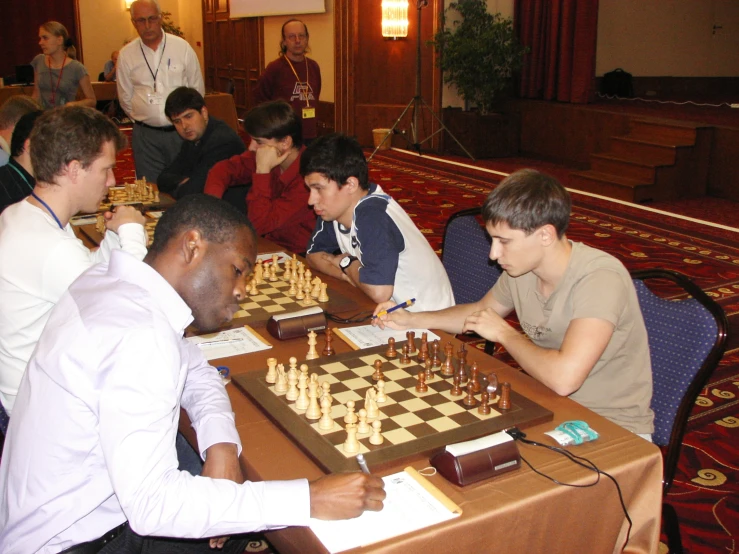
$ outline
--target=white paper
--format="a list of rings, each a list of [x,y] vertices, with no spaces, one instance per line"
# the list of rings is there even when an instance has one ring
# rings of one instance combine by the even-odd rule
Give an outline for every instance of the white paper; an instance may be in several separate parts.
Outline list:
[[[257,256],[257,260],[262,260],[263,262],[267,261],[271,262],[273,255],[276,254],[278,255],[278,264],[282,264],[287,260],[292,259],[292,257],[286,253],[281,251],[282,252],[274,252],[259,254]]]
[[[404,471],[383,478],[385,485],[386,497],[383,510],[376,512],[365,511],[359,518],[338,521],[310,520],[310,527],[317,537],[332,554],[373,543],[420,529],[458,517],[458,513],[452,512],[426,490],[410,475]]]
[[[227,357],[256,352],[268,349],[272,347],[247,326],[237,328],[223,331],[218,333],[192,337],[186,339],[200,347],[208,361]],[[219,341],[231,341],[223,344]]]
[[[77,226],[93,224],[97,223],[97,215],[86,215],[84,216],[75,216],[70,219],[70,221],[73,226]]]
[[[515,440],[504,431],[501,431],[487,436],[482,437],[459,443],[452,444],[445,447],[445,450],[456,457],[461,457],[461,456]]]
[[[428,333],[428,341],[440,340],[439,336],[428,330],[424,329],[410,329],[402,331],[393,330],[388,327],[384,329],[370,325],[344,328],[339,329],[339,333],[344,335],[360,349],[364,349],[383,345],[387,345],[388,339],[392,337],[398,342],[407,340],[406,333],[410,331],[415,332],[416,339],[419,339],[424,332]]]

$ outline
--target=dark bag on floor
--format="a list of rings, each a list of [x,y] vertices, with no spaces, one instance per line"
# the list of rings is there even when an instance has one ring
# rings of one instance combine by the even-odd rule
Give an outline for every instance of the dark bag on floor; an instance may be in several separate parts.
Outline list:
[[[620,68],[614,70],[603,75],[601,83],[601,93],[610,96],[614,95],[619,97],[632,98],[634,95],[632,79],[632,75]]]

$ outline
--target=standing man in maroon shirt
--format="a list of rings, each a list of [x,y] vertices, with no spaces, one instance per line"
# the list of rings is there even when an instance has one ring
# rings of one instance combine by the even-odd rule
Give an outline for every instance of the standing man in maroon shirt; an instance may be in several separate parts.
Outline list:
[[[309,192],[299,171],[301,155],[304,149],[301,133],[301,122],[289,104],[280,100],[262,104],[248,112],[243,124],[251,139],[248,151],[215,164],[208,174],[204,192],[220,198],[230,186],[250,185],[246,200],[246,212],[257,233],[269,239],[292,252],[300,254],[305,252],[315,225],[315,214],[308,203]]]
[[[281,32],[280,53],[279,57],[268,65],[258,81],[253,94],[255,105],[272,100],[282,99],[290,103],[296,114],[302,121],[302,137],[307,147],[317,135],[317,109],[321,88],[321,79],[320,68],[317,62],[304,56],[308,50],[309,34],[306,26],[301,20],[291,19],[283,24]]]

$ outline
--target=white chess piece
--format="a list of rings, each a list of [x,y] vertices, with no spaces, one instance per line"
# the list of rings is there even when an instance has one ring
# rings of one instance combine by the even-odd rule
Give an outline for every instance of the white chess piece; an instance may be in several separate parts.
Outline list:
[[[355,453],[359,451],[360,444],[357,438],[357,427],[355,423],[346,425],[347,436],[346,440],[343,445],[344,451],[348,453]]]
[[[320,402],[321,410],[322,415],[318,425],[319,429],[324,430],[329,430],[334,428],[334,422],[330,415],[331,411],[331,401],[325,396],[323,396]]]
[[[319,356],[316,349],[317,341],[317,334],[312,329],[308,334],[309,339],[308,340],[309,350],[306,356],[306,360],[310,360],[318,358]]]
[[[375,420],[372,424],[372,433],[369,439],[370,444],[378,445],[383,444],[384,438],[381,434],[381,420]]]
[[[267,359],[268,371],[265,379],[267,383],[274,384],[276,381],[277,372],[276,374],[277,359],[271,357]]]
[[[380,379],[376,384],[377,391],[376,398],[376,402],[379,404],[385,403],[387,401],[387,397],[384,391],[385,385],[384,380]]]
[[[368,434],[370,431],[370,427],[367,420],[367,411],[363,408],[358,411],[358,419],[357,430],[358,434]]]
[[[348,424],[353,424],[357,422],[357,416],[355,412],[355,401],[349,400],[346,405],[347,412],[344,417],[344,422]]]
[[[288,388],[288,385],[284,368],[284,364],[277,364],[277,370],[276,381],[274,386],[274,390],[279,393],[287,392]]]

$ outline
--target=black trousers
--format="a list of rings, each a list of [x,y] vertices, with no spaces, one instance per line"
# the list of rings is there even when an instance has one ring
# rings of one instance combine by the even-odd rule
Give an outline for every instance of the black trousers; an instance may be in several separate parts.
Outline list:
[[[216,554],[220,553],[227,554],[239,554],[243,553],[250,541],[248,535],[241,535],[230,538],[225,544],[222,550],[211,549],[209,545],[209,539],[200,539],[196,540],[155,537],[145,537],[138,535],[127,525],[120,535],[100,549],[98,554]],[[259,537],[253,540],[258,541]]]

